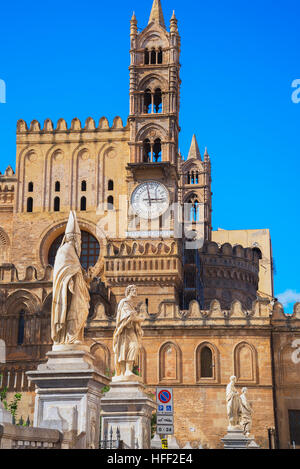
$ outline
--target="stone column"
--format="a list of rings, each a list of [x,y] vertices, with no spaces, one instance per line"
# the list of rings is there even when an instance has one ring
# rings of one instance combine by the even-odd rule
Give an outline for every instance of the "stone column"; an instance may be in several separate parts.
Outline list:
[[[34,420],[34,427],[57,429],[67,435],[73,434],[72,440],[75,447],[76,441],[80,441],[80,448],[98,448],[99,443],[101,390],[109,383],[109,379],[96,369],[93,358],[89,351],[89,347],[85,345],[54,345],[51,351],[47,353],[48,361],[38,366],[37,371],[27,371],[27,378],[36,385],[36,394]]]
[[[136,378],[130,377],[121,379],[119,378],[114,378],[110,384],[110,389],[101,400],[102,430],[102,435],[101,439],[104,440],[105,433],[109,435],[112,428],[114,436],[118,428],[120,431],[120,439],[125,443],[125,447],[143,449],[150,449],[151,445],[151,421],[152,413],[156,408],[156,404],[149,395],[145,394],[145,387],[140,377],[136,376]]]

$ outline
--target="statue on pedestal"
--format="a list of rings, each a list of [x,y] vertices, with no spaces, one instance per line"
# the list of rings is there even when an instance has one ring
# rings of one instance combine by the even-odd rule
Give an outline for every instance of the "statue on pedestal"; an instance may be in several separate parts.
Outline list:
[[[236,379],[235,375],[230,378],[230,382],[227,386],[226,390],[227,412],[229,423],[230,428],[240,427],[241,411],[241,403],[239,393],[235,387]]]
[[[251,430],[252,424],[252,407],[248,400],[246,395],[247,391],[248,390],[245,386],[242,390],[242,394],[240,395],[241,409],[241,424],[243,428],[245,436],[249,436]]]
[[[113,348],[115,360],[115,365],[116,377],[132,377],[136,378],[133,372],[133,367],[138,355],[141,344],[141,340],[143,333],[141,326],[142,319],[138,316],[138,312],[133,304],[134,300],[137,296],[137,290],[135,285],[131,285],[126,288],[125,296],[127,296],[119,302],[117,311],[116,326],[113,337]]]
[[[82,268],[80,263],[81,245],[81,232],[77,220],[75,211],[71,211],[69,217],[63,240],[61,245],[57,252],[55,259],[53,275],[53,296],[51,318],[51,337],[55,345],[76,344],[83,344],[83,339],[84,327],[89,311],[89,304],[90,300],[89,289],[89,285],[93,277],[93,269],[90,268],[87,274]]]

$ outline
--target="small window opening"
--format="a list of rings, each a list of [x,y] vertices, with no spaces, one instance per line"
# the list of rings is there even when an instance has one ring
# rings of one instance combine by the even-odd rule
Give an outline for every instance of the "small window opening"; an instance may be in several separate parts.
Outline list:
[[[161,113],[162,111],[162,95],[161,88],[160,90],[159,88],[155,90],[154,97],[154,112],[157,113]]]
[[[54,200],[54,211],[56,212],[60,211],[60,199],[59,197],[55,197]]]
[[[113,180],[109,180],[108,183],[108,188],[109,192],[110,190],[114,190],[114,184]]]
[[[31,197],[30,196],[27,200],[27,212],[33,212],[33,198]]]
[[[86,198],[84,195],[82,198],[81,196],[80,205],[80,210],[82,211],[86,211]]]
[[[55,192],[60,192],[60,183],[61,182],[57,181],[55,183]]]
[[[84,179],[81,183],[81,191],[85,192],[87,189],[87,184],[85,180]]]
[[[28,187],[28,192],[33,192],[33,186],[34,188],[33,182],[29,182]]]
[[[114,208],[114,200],[113,196],[109,196],[107,199],[107,209],[109,210],[113,210]]]

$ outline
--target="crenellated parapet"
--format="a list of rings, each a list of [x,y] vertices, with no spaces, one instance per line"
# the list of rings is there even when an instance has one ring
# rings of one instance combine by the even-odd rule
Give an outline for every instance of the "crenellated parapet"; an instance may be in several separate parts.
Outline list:
[[[111,127],[107,118],[105,117],[100,118],[98,125],[96,123],[94,119],[90,117],[87,118],[83,126],[81,122],[77,117],[73,119],[70,126],[68,126],[67,122],[62,118],[57,121],[56,128],[51,119],[46,119],[43,125],[35,119],[29,125],[22,119],[17,121],[17,142],[20,143],[28,141],[45,140],[51,135],[52,140],[56,135],[58,139],[61,139],[62,134],[66,134],[70,140],[74,140],[76,136],[84,134],[85,135],[91,133],[94,137],[103,132],[120,132],[128,130],[128,123],[125,127],[121,118],[122,117],[116,116],[113,120]]]
[[[293,309],[293,313],[289,314],[285,313],[284,307],[280,302],[276,302],[273,307],[272,312],[272,324],[276,329],[287,328],[291,330],[296,327],[296,328],[300,328],[300,302],[295,303]]]
[[[231,303],[234,299],[238,299],[246,309],[251,308],[252,302],[256,299],[256,295],[258,287],[259,261],[261,258],[261,251],[257,248],[245,248],[239,245],[233,246],[227,242],[220,246],[214,242],[205,242],[202,249],[199,251],[202,266],[204,290],[204,307],[208,307],[210,303],[214,298],[220,301],[222,308],[229,309]]]
[[[16,284],[16,286],[21,283],[21,284],[28,283],[52,282],[53,278],[53,266],[48,265],[39,275],[37,269],[33,266],[27,266],[26,270],[24,275],[20,275],[17,268],[12,264],[2,264],[0,267],[0,284]]]
[[[153,284],[157,283],[169,283],[176,282],[180,283],[182,274],[182,265],[181,248],[180,243],[174,240],[157,241],[153,240],[150,242],[142,240],[138,241],[129,240],[125,242],[120,240],[107,243],[105,261],[105,276],[111,286],[116,284],[121,285],[127,285],[130,283],[149,283]]]
[[[198,327],[209,328],[214,327],[218,328],[226,327],[226,329],[232,327],[255,327],[272,328],[272,326],[277,326],[278,321],[281,321],[282,328],[286,330],[292,327],[300,330],[300,303],[294,304],[294,315],[285,315],[283,311],[278,314],[279,309],[278,304],[274,306],[269,302],[264,300],[254,300],[250,309],[244,309],[239,300],[234,300],[228,309],[223,309],[219,301],[215,298],[206,309],[202,309],[196,300],[191,301],[187,310],[181,310],[176,302],[169,300],[162,300],[155,313],[149,313],[144,303],[140,302],[138,306],[140,313],[144,320],[144,327],[159,326],[159,327],[181,325],[184,323],[184,327]],[[104,309],[102,314],[92,320],[88,327],[106,326],[113,325],[115,318],[115,314],[105,314]]]

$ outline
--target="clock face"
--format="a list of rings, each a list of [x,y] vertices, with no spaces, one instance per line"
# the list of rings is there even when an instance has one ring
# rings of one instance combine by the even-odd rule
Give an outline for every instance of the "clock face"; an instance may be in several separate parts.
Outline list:
[[[147,219],[152,219],[157,218],[161,215],[168,209],[169,205],[169,193],[166,187],[162,184],[158,182],[154,181],[148,181],[143,183],[136,187],[132,194],[131,199],[131,206],[135,214],[142,218]]]

